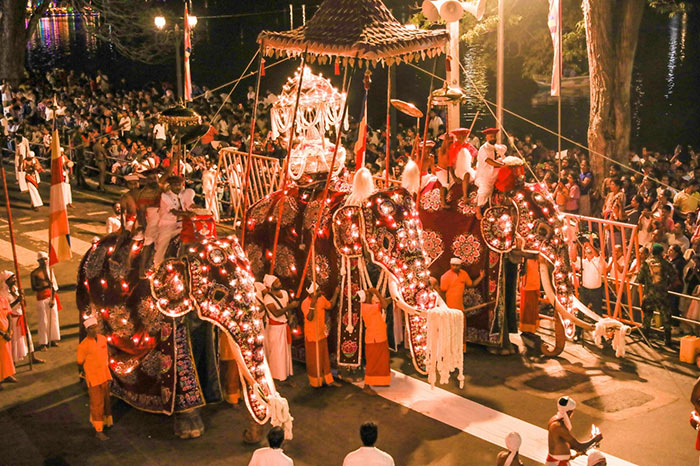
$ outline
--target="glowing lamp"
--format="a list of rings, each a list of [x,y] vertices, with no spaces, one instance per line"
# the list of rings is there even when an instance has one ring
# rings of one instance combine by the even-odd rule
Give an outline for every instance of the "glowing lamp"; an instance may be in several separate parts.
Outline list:
[[[154,18],[154,23],[156,27],[160,30],[161,30],[165,27],[166,23],[166,21],[165,17],[159,15]]]

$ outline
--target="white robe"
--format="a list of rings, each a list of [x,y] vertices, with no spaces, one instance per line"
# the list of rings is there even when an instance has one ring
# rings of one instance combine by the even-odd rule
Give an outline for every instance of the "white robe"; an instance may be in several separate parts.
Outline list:
[[[263,340],[266,356],[272,377],[277,380],[283,381],[293,374],[293,370],[291,354],[291,346],[287,341],[287,325],[273,325],[268,322],[264,331],[264,340]],[[263,299],[264,305],[272,304],[278,309],[280,305],[287,306],[289,302],[289,298],[287,292],[282,290],[283,296],[277,299],[279,303],[269,294],[265,294]],[[287,322],[286,314],[275,318],[266,308],[268,319],[272,319],[277,322]]]
[[[210,211],[216,223],[219,223],[220,218],[216,188],[216,171],[209,169],[202,174],[202,189],[204,196],[206,209]]]
[[[43,206],[43,202],[40,194],[37,187],[30,183],[26,183],[27,188],[30,196],[30,200],[32,207],[39,207]],[[37,185],[38,183],[38,176],[37,178]]]
[[[498,168],[491,165],[486,162],[487,159],[496,160],[496,154],[501,155],[505,154],[506,146],[498,144],[494,145],[487,142],[482,145],[478,151],[476,171],[474,177],[476,186],[478,187],[477,196],[477,205],[481,206],[487,204],[490,198],[498,172]]]
[[[25,176],[25,172],[23,170],[23,165],[24,159],[28,156],[30,151],[29,142],[27,138],[23,137],[19,145],[17,145],[15,153],[15,173],[18,184],[21,192],[27,192],[27,185]]]
[[[171,213],[171,210],[190,210],[194,203],[194,191],[191,189],[185,189],[178,194],[168,191],[162,194],[158,213],[159,217],[157,237],[155,241],[154,267],[157,267],[164,259],[170,241],[182,231],[182,221],[176,216]],[[149,228],[151,223],[147,218]]]
[[[65,205],[72,204],[72,192],[70,182],[70,174],[69,170],[64,170],[64,180],[63,185],[64,197]]]
[[[52,307],[50,305],[51,297],[41,300],[37,300],[38,335],[40,345],[46,345],[51,341],[56,341],[60,340],[60,329],[58,309],[55,299]],[[54,291],[57,292],[58,286],[53,271],[49,270]]]
[[[25,330],[21,324],[21,320],[19,318],[22,314],[21,304],[17,303],[12,309],[12,323],[13,327],[12,346],[12,354],[14,362],[18,362],[25,358],[29,353],[34,351],[33,343],[31,333],[29,331],[26,336],[23,334]],[[27,346],[27,339],[29,343]]]

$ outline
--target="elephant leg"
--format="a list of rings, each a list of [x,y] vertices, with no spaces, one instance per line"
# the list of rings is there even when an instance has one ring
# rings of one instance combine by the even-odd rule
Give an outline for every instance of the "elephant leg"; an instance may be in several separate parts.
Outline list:
[[[189,411],[175,414],[174,419],[174,425],[175,435],[181,439],[196,438],[200,437],[204,432],[204,426],[202,421],[200,407]]]
[[[243,442],[250,445],[257,444],[262,441],[263,435],[263,426],[257,423],[252,417],[253,416],[247,415],[247,426],[243,432]]]

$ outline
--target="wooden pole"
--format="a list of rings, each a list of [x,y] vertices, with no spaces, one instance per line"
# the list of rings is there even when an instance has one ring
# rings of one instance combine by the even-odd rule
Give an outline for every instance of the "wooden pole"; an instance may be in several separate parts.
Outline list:
[[[22,311],[25,330],[25,336],[28,350],[31,350],[30,343],[30,335],[27,320],[26,305],[23,290],[21,284],[20,271],[17,257],[16,246],[10,202],[6,178],[6,174],[1,153],[0,154],[0,170],[2,177],[6,205],[8,224],[10,235],[15,272],[16,279],[20,302],[20,306]],[[31,351],[29,360],[30,370],[33,370],[33,360],[35,359]],[[9,321],[11,326],[11,318]]]
[[[242,249],[245,244],[246,218],[247,200],[248,180],[251,167],[252,151],[253,153],[258,104],[262,70],[264,62],[264,57],[262,43],[259,52],[259,64],[256,81],[256,87],[254,105],[251,123],[250,136],[246,164],[242,186],[242,195],[243,199],[242,204],[241,245]]]
[[[391,119],[390,115],[391,111],[391,65],[388,65],[387,70],[387,92],[386,115],[386,153],[385,172],[386,174],[385,179],[386,183],[385,185],[385,189],[388,189],[389,185],[390,169],[390,143],[391,123]]]
[[[286,185],[288,174],[288,166],[292,148],[296,126],[297,113],[303,81],[303,76],[307,58],[308,46],[307,46],[302,56],[302,61],[301,65],[296,98],[292,118],[292,122],[288,137],[288,144],[287,153],[283,167],[283,176],[280,188],[282,192],[279,203],[279,213],[276,226],[269,274],[274,274],[274,270],[281,223],[284,207],[284,203],[286,195]]]
[[[429,115],[432,103],[432,95],[437,62],[437,56],[433,63],[433,69],[431,75],[430,82],[429,93],[425,115],[425,119],[423,137],[423,146],[420,159],[419,168],[420,175],[419,184],[416,200],[416,207],[418,210],[421,194],[421,181],[424,160],[427,148],[426,142],[429,123]]]

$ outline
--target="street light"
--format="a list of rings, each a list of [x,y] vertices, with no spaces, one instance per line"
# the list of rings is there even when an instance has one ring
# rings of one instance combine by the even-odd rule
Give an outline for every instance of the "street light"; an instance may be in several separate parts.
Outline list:
[[[166,25],[166,21],[165,17],[161,16],[156,16],[154,19],[155,26],[160,30],[162,30],[165,26]]]
[[[198,21],[197,17],[192,15],[188,15],[187,19],[189,27],[192,28],[193,28],[197,25]]]

